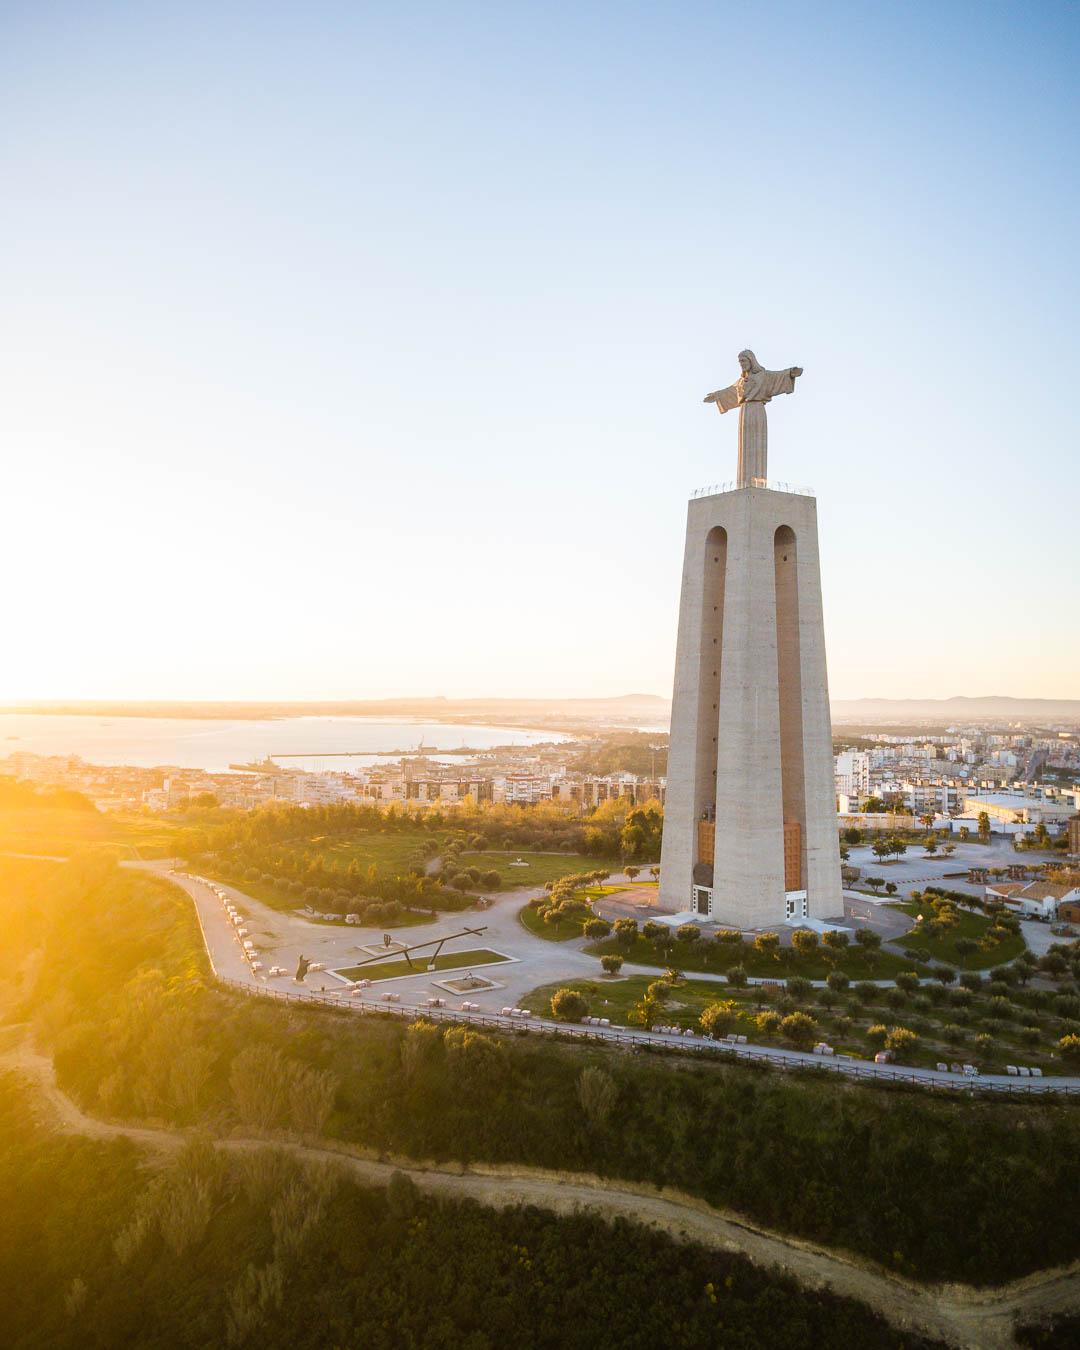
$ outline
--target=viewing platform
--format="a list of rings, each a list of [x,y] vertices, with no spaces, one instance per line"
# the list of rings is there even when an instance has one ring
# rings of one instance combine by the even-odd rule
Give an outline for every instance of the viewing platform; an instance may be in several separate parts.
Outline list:
[[[759,479],[752,479],[748,484],[741,485],[735,481],[710,485],[696,489],[691,494],[691,500],[704,497],[716,496],[740,490],[745,486],[761,488],[771,491],[810,497],[815,495],[813,487],[792,484],[775,480]]]

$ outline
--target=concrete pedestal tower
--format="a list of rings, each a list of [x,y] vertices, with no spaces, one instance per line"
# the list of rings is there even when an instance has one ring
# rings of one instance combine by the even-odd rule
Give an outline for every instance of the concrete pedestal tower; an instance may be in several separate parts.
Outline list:
[[[740,408],[739,479],[735,485],[696,495],[689,503],[674,687],[659,900],[663,908],[746,929],[773,926],[794,918],[831,919],[843,915],[815,502],[811,494],[767,483],[765,404],[778,393],[791,392],[802,370],[764,371],[749,351],[739,357],[744,373],[736,385],[708,397],[723,411]]]

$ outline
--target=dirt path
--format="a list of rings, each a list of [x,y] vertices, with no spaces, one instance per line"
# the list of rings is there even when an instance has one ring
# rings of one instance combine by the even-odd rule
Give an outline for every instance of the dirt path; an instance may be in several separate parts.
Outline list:
[[[835,1252],[768,1230],[679,1192],[609,1182],[598,1177],[507,1167],[440,1168],[363,1157],[342,1147],[304,1145],[286,1139],[226,1138],[216,1142],[230,1151],[246,1151],[272,1143],[312,1162],[336,1161],[365,1183],[384,1186],[395,1171],[407,1173],[426,1193],[471,1199],[495,1209],[527,1204],[563,1215],[586,1210],[610,1220],[621,1217],[711,1249],[742,1255],[760,1267],[778,1270],[810,1289],[824,1289],[861,1301],[896,1326],[972,1350],[1015,1346],[1013,1328],[1018,1324],[1041,1321],[1057,1314],[1080,1312],[1080,1265],[1043,1272],[995,1289],[981,1290],[962,1285],[922,1286],[840,1252]],[[113,1123],[86,1115],[57,1085],[51,1060],[36,1053],[25,1040],[0,1053],[0,1067],[18,1070],[37,1086],[45,1115],[56,1129],[100,1139],[124,1137],[158,1154],[176,1151],[188,1138],[183,1132]]]

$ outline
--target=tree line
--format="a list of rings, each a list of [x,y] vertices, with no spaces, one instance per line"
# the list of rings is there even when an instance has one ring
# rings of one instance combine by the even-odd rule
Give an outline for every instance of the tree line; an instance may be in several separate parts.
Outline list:
[[[341,1165],[303,1165],[279,1147],[229,1153],[198,1137],[166,1161],[138,1151],[127,1141],[94,1141],[51,1134],[42,1125],[30,1091],[14,1074],[0,1075],[0,1187],[5,1199],[0,1236],[0,1343],[12,1350],[111,1350],[115,1347],[214,1346],[288,1350],[498,1350],[619,1350],[663,1344],[686,1350],[706,1345],[818,1344],[862,1350],[919,1350],[927,1342],[894,1330],[856,1302],[799,1286],[738,1256],[681,1243],[641,1226],[580,1214],[561,1217],[531,1208],[485,1209],[470,1201],[428,1198],[405,1174],[395,1173],[387,1186],[360,1185]],[[597,1122],[605,1120],[605,1079],[583,1077],[581,1099]]]

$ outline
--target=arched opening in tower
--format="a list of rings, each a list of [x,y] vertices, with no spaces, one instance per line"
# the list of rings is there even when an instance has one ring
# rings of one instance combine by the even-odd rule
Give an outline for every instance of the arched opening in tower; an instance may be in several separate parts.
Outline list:
[[[784,842],[785,891],[804,889],[806,874],[806,801],[804,756],[801,635],[800,630],[797,541],[793,530],[784,524],[774,534],[774,553],[776,636],[778,674],[780,745]]]
[[[697,841],[694,880],[711,887],[714,855],[719,717],[728,539],[727,530],[718,526],[710,530],[705,541],[701,598],[701,631],[695,789],[695,810]]]

